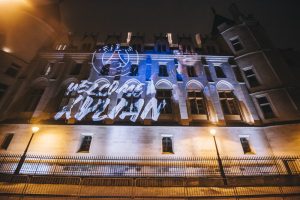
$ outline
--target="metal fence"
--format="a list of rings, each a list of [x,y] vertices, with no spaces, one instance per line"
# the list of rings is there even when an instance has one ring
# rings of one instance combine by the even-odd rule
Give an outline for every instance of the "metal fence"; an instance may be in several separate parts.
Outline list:
[[[24,163],[19,174],[38,175],[81,176],[114,177],[220,177],[220,169],[216,157],[175,157],[171,156],[167,157],[133,157],[81,156],[53,156],[31,155],[27,155]],[[249,156],[251,157],[221,157],[226,176],[251,176],[286,175],[300,175],[300,156],[280,157],[273,156],[267,157]],[[4,154],[0,155],[0,173],[7,174],[13,174],[20,159],[21,155]]]
[[[52,199],[56,198],[61,199],[98,199],[97,197],[104,199],[126,199],[161,199],[165,198],[172,199],[216,199],[220,198],[225,199],[250,199],[254,198],[275,200],[280,199],[300,199],[300,186],[246,186],[237,186],[217,187],[193,186],[195,179],[185,178],[131,178],[127,177],[121,178],[78,177],[54,176],[17,175],[4,174],[6,175],[0,175],[0,199],[24,199]],[[218,178],[210,178],[212,182],[218,180]]]

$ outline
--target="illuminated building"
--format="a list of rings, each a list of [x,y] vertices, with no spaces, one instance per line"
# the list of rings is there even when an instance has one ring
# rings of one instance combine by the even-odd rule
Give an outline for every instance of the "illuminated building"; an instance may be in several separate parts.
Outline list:
[[[300,148],[299,137],[299,86],[296,76],[268,41],[262,28],[255,19],[242,15],[234,5],[230,8],[235,20],[233,21],[216,14],[212,33],[209,37],[178,35],[168,33],[148,36],[134,33],[106,35],[70,35],[60,34],[53,44],[51,49],[40,50],[25,70],[21,71],[14,63],[7,66],[1,74],[0,102],[1,112],[0,138],[2,142],[0,152],[4,154],[22,154],[31,136],[32,140],[27,153],[37,156],[22,156],[25,162],[21,165],[3,156],[3,172],[17,172],[17,174],[89,176],[124,177],[144,177],[148,172],[150,177],[204,177],[212,175],[227,181],[214,183],[211,181],[207,186],[246,186],[240,178],[235,185],[230,181],[230,174],[249,176],[256,187],[260,180],[265,182],[259,186],[270,186],[271,181],[264,177],[264,173],[273,178],[279,174],[290,175],[291,179],[278,179],[281,184],[296,183],[300,172],[299,157],[290,157],[297,155]],[[201,164],[199,157],[214,157],[211,165]],[[253,159],[257,164],[234,164],[235,160],[241,163]],[[171,167],[160,167],[169,159]],[[73,156],[63,161],[59,160],[59,156]],[[32,125],[40,127],[38,131],[31,132]],[[158,163],[153,163],[149,157],[156,158]],[[187,165],[175,164],[178,159]],[[2,52],[3,56],[10,57],[9,52]],[[10,86],[2,80],[12,80]],[[113,172],[102,172],[109,168],[113,168]],[[232,160],[225,157],[239,156]],[[151,163],[152,168],[147,165],[143,161]],[[49,158],[41,156],[58,156]],[[252,177],[259,174],[260,178]],[[189,161],[195,165],[191,167]],[[196,170],[192,173],[186,171]]]

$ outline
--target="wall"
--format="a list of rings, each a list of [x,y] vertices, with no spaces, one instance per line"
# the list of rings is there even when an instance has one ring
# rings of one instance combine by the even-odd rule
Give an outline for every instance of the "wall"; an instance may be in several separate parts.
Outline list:
[[[65,155],[94,155],[117,156],[169,156],[170,154],[162,154],[161,143],[162,136],[172,136],[173,140],[174,156],[215,156],[216,154],[213,138],[209,133],[210,127],[154,126],[107,126],[85,125],[40,125],[40,130],[34,137],[28,152],[30,154]],[[299,133],[300,123],[293,125],[279,126],[266,128],[258,127],[221,127],[215,128],[217,133],[216,137],[219,149],[221,155],[228,156],[243,156],[244,154],[240,143],[239,136],[244,135],[249,135],[250,144],[255,154],[246,155],[266,156],[277,155],[293,155],[298,154],[300,147],[300,137]],[[0,125],[0,141],[3,141],[5,134],[10,133],[14,133],[15,135],[7,150],[1,150],[0,153],[23,153],[31,134],[31,130],[32,125],[22,124],[18,125]],[[82,134],[92,134],[93,136],[89,153],[77,153],[82,139]]]

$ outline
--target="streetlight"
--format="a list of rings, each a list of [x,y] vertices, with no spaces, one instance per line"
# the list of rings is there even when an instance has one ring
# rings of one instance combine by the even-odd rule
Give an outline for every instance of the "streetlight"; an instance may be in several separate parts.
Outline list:
[[[26,158],[26,155],[29,147],[33,138],[34,134],[38,132],[39,131],[39,127],[35,126],[33,127],[32,128],[32,134],[30,139],[23,153],[15,171],[14,174],[19,174],[19,173]]]
[[[213,137],[216,150],[217,154],[217,158],[220,171],[221,175],[223,179],[224,185],[227,185],[227,181],[223,166],[222,161],[220,157],[218,148],[215,135],[216,135],[216,130],[214,129],[210,129],[210,133]]]

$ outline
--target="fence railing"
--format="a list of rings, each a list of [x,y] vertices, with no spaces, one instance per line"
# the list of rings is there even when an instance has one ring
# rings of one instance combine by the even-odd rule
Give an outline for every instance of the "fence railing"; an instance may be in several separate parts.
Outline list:
[[[19,174],[38,175],[84,176],[119,177],[220,177],[220,169],[216,157],[139,157],[118,157],[96,156],[54,156],[32,155],[27,155],[24,163]],[[280,175],[300,175],[300,156],[280,157],[268,156],[270,157],[249,156],[251,157],[221,157],[226,176],[257,176]],[[13,174],[20,160],[21,155],[4,154],[0,154],[0,173],[7,174]]]

